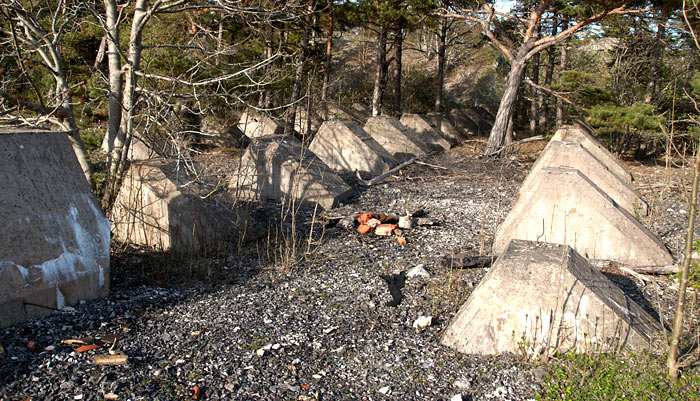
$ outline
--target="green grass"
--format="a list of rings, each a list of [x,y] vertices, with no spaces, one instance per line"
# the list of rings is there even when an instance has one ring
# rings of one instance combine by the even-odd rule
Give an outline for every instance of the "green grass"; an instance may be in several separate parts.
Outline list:
[[[601,354],[597,355],[570,354],[550,361],[547,367],[548,372],[542,392],[535,397],[539,400],[599,400],[603,401],[618,400],[700,400],[700,372],[698,368],[685,370],[678,384],[674,384],[667,378],[665,358],[644,354],[617,356]]]

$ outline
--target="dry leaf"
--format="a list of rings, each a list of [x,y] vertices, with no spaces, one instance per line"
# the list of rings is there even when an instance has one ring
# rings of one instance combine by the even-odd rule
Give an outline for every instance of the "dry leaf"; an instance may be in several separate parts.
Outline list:
[[[116,351],[111,355],[96,355],[93,361],[95,365],[122,365],[126,364],[128,357],[127,355],[120,351]]]
[[[30,340],[27,344],[27,348],[32,351],[36,351],[37,350],[37,346],[35,342],[32,340]]]
[[[111,401],[120,399],[118,398],[120,397],[116,394],[109,392],[111,393],[108,393],[104,394],[104,400]]]
[[[397,228],[394,228],[393,231],[394,235],[398,236],[402,236],[402,230]]]
[[[191,399],[198,400],[200,396],[200,389],[199,387],[195,385],[193,388],[194,393]]]
[[[101,345],[93,344],[89,345],[86,345],[76,348],[75,351],[81,353],[92,350],[98,349],[102,347]]]

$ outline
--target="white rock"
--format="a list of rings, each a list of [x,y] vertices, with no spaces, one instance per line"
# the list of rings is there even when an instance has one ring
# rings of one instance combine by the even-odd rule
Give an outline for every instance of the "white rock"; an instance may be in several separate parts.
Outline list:
[[[55,350],[55,346],[51,345],[44,348],[44,351],[51,352]]]
[[[430,316],[420,316],[414,321],[413,326],[417,331],[418,331],[427,327],[431,325],[432,323],[432,317]]]
[[[406,274],[407,277],[411,278],[416,277],[420,277],[429,278],[430,276],[430,272],[425,268],[424,264],[420,264],[410,269]]]
[[[409,216],[401,216],[399,219],[398,223],[398,227],[399,227],[403,229],[408,229],[412,228],[413,223],[413,219]]]
[[[462,401],[463,399],[461,395],[462,394],[457,394],[453,396],[450,400],[451,401]]]
[[[259,358],[260,357],[264,356],[265,352],[265,350],[264,348],[260,348],[256,350],[256,354]]]
[[[387,395],[390,394],[391,390],[392,389],[388,386],[385,386],[381,388],[378,390],[381,394]]]

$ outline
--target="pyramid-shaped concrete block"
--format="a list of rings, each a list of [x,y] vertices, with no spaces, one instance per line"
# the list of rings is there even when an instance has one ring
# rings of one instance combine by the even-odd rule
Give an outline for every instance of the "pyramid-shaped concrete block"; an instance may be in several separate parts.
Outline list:
[[[27,129],[1,129],[0,134],[0,185],[3,189],[0,193],[0,327],[41,316],[84,299],[90,299],[107,295],[109,288],[110,231],[109,224],[82,171],[66,133]]]
[[[462,110],[458,109],[453,109],[445,116],[448,120],[456,129],[460,131],[463,137],[467,138],[473,136],[478,135],[479,131],[478,125],[469,118]]]
[[[510,242],[501,255],[453,318],[441,340],[443,344],[463,353],[485,355],[507,353],[523,353],[530,356],[549,355],[559,352],[614,352],[624,349],[639,351],[648,349],[664,330],[657,320],[627,296],[606,277],[570,247],[556,244],[515,240]]]
[[[455,144],[459,143],[467,138],[467,137],[450,122],[449,118],[439,113],[429,113],[422,116],[426,121],[428,121],[433,128],[441,132],[441,133]]]
[[[478,127],[480,134],[486,134],[490,132],[493,126],[493,121],[489,115],[484,115],[480,112],[476,110],[472,109],[463,109],[463,113],[467,115]]]
[[[244,231],[252,233],[252,226],[248,221],[248,215],[236,201],[232,195],[219,190],[213,195],[211,190],[217,185],[201,185],[195,177],[175,161],[162,159],[132,164],[124,177],[121,188],[112,208],[111,215],[113,230],[117,239],[121,241],[144,246],[155,250],[172,251],[178,254],[201,254],[214,249],[218,250],[233,247]]]
[[[585,148],[622,180],[629,183],[633,181],[630,173],[620,162],[620,161],[598,142],[589,130],[580,124],[570,126],[563,126],[557,130],[551,140],[554,141],[564,141],[580,143]]]
[[[395,158],[377,142],[357,123],[344,121],[326,121],[321,126],[308,148],[330,167],[335,170],[356,171],[367,173],[375,176],[382,174],[398,164]]]
[[[284,132],[284,127],[280,124],[270,117],[258,111],[249,108],[244,111],[239,120],[238,127],[248,138],[254,138],[271,135],[282,135]]]
[[[444,151],[448,150],[456,143],[442,135],[442,133],[437,130],[426,120],[418,114],[402,114],[400,121],[407,129],[416,135],[434,151]]]
[[[404,161],[416,156],[422,156],[432,151],[415,133],[410,131],[397,120],[395,118],[387,116],[373,116],[368,119],[364,126],[365,131],[398,160]]]
[[[331,169],[312,152],[303,146],[299,140],[291,136],[280,136],[276,135],[257,138],[252,140],[241,160],[240,172],[230,180],[230,187],[236,190],[243,199],[280,201],[287,202],[293,200],[297,203],[315,204],[325,209],[331,209],[354,194],[352,189]]]
[[[570,245],[588,259],[600,259],[616,261],[628,265],[669,265],[674,263],[670,253],[657,238],[628,212],[619,206],[595,184],[578,170],[565,168],[543,167],[527,192],[522,194],[502,224],[498,227],[493,246],[493,252],[498,255],[505,250],[508,243],[513,239],[540,241]]]
[[[641,198],[630,183],[622,180],[579,143],[556,141],[552,140],[547,144],[525,179],[520,189],[520,194],[529,191],[533,181],[540,178],[539,173],[543,167],[567,167],[579,170],[609,196],[620,206],[632,214],[647,215],[648,205]]]

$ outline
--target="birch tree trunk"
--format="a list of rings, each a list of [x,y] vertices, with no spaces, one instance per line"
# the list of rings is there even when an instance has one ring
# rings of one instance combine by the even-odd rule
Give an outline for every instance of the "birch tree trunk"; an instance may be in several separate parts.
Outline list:
[[[108,99],[108,120],[107,131],[102,144],[102,149],[107,155],[107,159],[108,171],[112,171],[114,160],[119,159],[119,155],[114,152],[118,140],[121,147],[121,139],[119,133],[121,122],[121,106],[122,88],[121,65],[121,58],[119,48],[119,40],[118,13],[116,4],[116,0],[104,0],[106,19],[106,32],[105,36],[107,48],[109,88]]]

